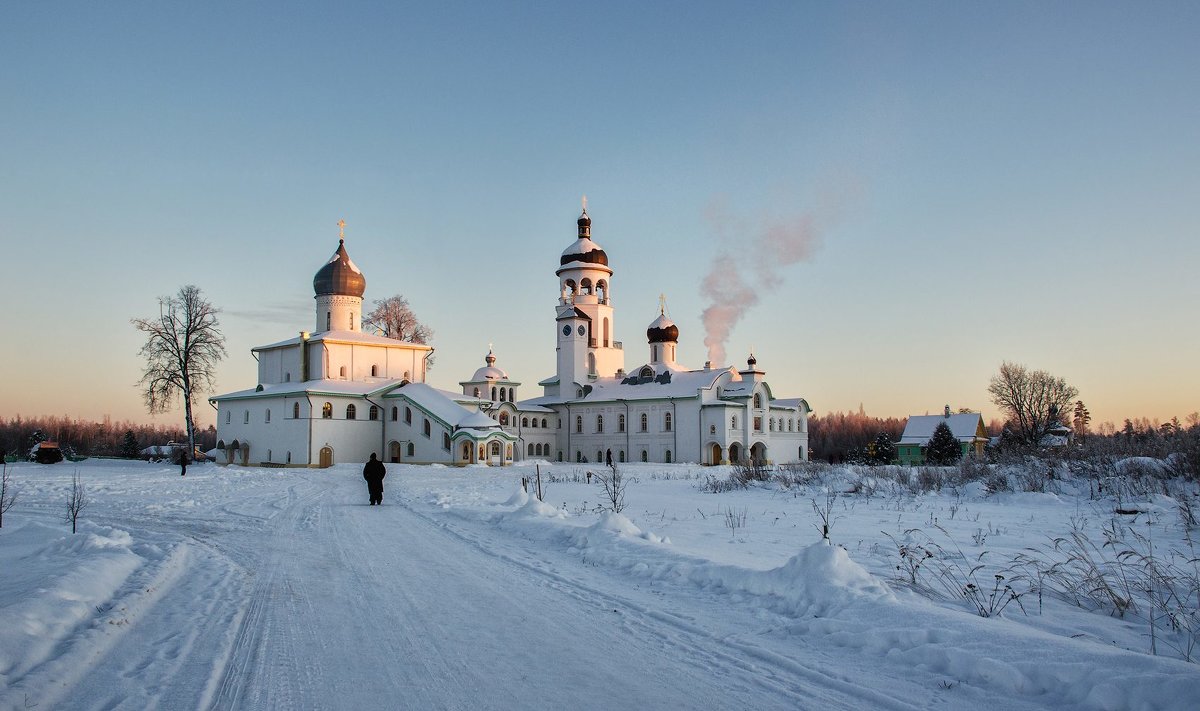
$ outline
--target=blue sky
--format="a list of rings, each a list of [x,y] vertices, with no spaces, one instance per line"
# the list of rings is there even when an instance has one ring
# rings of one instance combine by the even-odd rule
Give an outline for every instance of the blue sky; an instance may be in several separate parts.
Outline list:
[[[644,332],[663,292],[681,331],[680,360],[698,367],[704,362],[701,281],[719,254],[757,285],[760,299],[730,335],[729,360],[740,364],[752,347],[777,395],[807,397],[818,413],[859,407],[880,415],[920,414],[949,404],[994,414],[985,385],[1003,359],[1051,371],[1077,386],[1097,420],[1181,416],[1200,408],[1200,337],[1195,326],[1200,139],[1200,7],[1194,3],[685,3],[308,4],[10,3],[0,8],[0,233],[6,252],[0,331],[6,334],[0,415],[63,414],[145,419],[137,390],[139,338],[128,319],[154,313],[156,297],[193,282],[221,309],[230,356],[218,373],[223,392],[254,384],[251,348],[313,327],[311,276],[336,248],[337,219],[346,219],[347,248],[368,277],[367,301],[401,292],[436,333],[433,384],[450,388],[480,365],[489,342],[528,398],[553,368],[557,255],[572,242],[580,195],[588,194],[594,237],[610,255],[617,329],[631,367],[645,359]],[[764,284],[750,247],[767,225],[795,224],[818,217],[820,244],[808,261],[774,268],[776,281]]]

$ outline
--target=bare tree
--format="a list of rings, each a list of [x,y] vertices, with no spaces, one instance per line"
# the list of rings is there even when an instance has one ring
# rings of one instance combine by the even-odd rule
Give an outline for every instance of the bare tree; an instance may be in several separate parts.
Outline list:
[[[991,379],[988,388],[993,403],[997,405],[1008,421],[1007,426],[1018,441],[1035,447],[1050,430],[1061,424],[1059,417],[1065,415],[1070,404],[1078,395],[1078,389],[1068,385],[1063,378],[1054,376],[1044,371],[1031,371],[1023,365],[1004,361],[998,374]]]
[[[77,529],[77,521],[80,514],[90,503],[84,486],[79,479],[78,470],[73,473],[72,486],[67,505],[67,511],[65,520],[72,524],[72,533],[75,534]]]
[[[224,337],[218,328],[217,309],[202,296],[199,287],[186,285],[173,297],[159,297],[160,315],[156,318],[132,319],[133,326],[147,335],[147,340],[139,352],[146,360],[146,366],[140,383],[145,387],[144,399],[150,414],[166,412],[179,396],[183,399],[189,453],[195,449],[195,425],[192,412],[193,394],[210,390],[214,386],[216,365],[225,356]]]
[[[615,513],[620,513],[625,507],[624,498],[628,480],[614,463],[609,469],[601,470],[595,474],[609,503],[608,508]]]
[[[367,329],[372,328],[378,331],[382,336],[398,340],[428,345],[433,336],[433,330],[419,322],[409,305],[406,298],[400,295],[394,295],[386,299],[373,301],[374,308],[362,317],[362,326]]]
[[[7,462],[2,463],[3,470],[0,476],[0,528],[2,528],[4,514],[15,504],[17,496],[17,490],[11,485],[10,476],[7,466]],[[0,459],[4,454],[0,452]]]

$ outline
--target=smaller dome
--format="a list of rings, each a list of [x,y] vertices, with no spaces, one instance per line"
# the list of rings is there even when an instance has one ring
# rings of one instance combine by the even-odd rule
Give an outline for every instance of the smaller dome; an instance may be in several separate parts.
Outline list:
[[[677,342],[679,337],[679,331],[675,323],[663,314],[661,314],[647,328],[648,343]]]
[[[361,298],[364,294],[366,285],[365,278],[360,270],[349,257],[344,245],[344,240],[339,240],[339,245],[333,256],[315,275],[313,281],[313,287],[316,295],[341,295]]]
[[[590,216],[586,213],[585,209],[581,214],[577,221],[577,225],[580,227],[590,227],[591,223]]]
[[[560,266],[575,262],[580,262],[608,266],[607,256],[603,249],[589,238],[581,237],[563,252],[560,261]]]
[[[747,359],[747,364],[749,369],[753,370],[758,362],[752,352]]]
[[[486,366],[477,370],[474,374],[471,382],[477,382],[487,380],[500,380],[505,381],[509,380],[508,374],[501,369],[495,366],[496,358],[490,349],[485,359]]]

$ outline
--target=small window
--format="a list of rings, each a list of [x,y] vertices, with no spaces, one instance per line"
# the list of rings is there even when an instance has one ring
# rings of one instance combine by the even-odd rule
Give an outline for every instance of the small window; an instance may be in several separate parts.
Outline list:
[[[738,416],[734,415],[731,418],[731,426],[730,424],[731,429],[736,429],[737,427],[737,417]]]
[[[412,441],[407,444],[407,456],[411,458],[411,457],[415,456],[415,445]]]
[[[250,413],[247,409],[245,412],[244,410],[244,424],[249,424]]]
[[[451,450],[451,439],[449,433],[443,432],[443,449],[447,451]]]
[[[430,421],[426,418],[423,423],[423,432],[424,436],[429,437],[431,436],[431,426]]]
[[[715,435],[716,433],[716,428],[715,424],[710,424],[710,435]]]
[[[576,420],[576,433],[582,433],[582,417],[577,415]]]
[[[523,417],[521,421],[522,425],[522,427],[527,427],[529,426],[529,422],[527,417]]]
[[[289,450],[286,454],[286,463],[291,465],[292,461],[292,456],[290,451]]]
[[[339,375],[341,378],[345,378],[347,373],[347,370],[345,366],[341,366],[339,369]]]
[[[626,455],[624,451],[625,450],[620,450],[619,453],[619,461],[623,464],[626,460]]]
[[[373,404],[369,409],[369,420],[375,421],[379,419],[379,408]]]
[[[577,450],[576,455],[576,462],[581,462],[583,461],[582,452]]]
[[[499,398],[501,402],[508,401],[506,397],[507,393],[506,388],[499,388]]]
[[[641,460],[644,464],[644,462],[648,462],[648,453],[646,450],[642,450],[641,453]]]
[[[761,432],[762,430],[762,420],[761,416],[755,416],[753,419],[753,430]]]
[[[604,433],[604,424],[603,415],[597,415],[596,426],[596,433]]]
[[[527,448],[527,456],[535,456],[535,445],[532,443],[530,443]]]
[[[671,463],[672,461],[672,454],[671,450],[666,450],[665,455],[665,462],[667,463]]]
[[[300,415],[300,406],[298,402],[293,404],[293,409],[292,413],[293,419],[299,419]]]
[[[640,418],[640,428],[642,432],[646,432],[648,428],[648,417],[646,413],[641,413]]]
[[[331,330],[331,312],[327,312],[326,327],[326,331]]]
[[[372,377],[377,377],[378,371],[378,367],[377,365],[373,365],[372,364],[370,373]]]
[[[497,401],[497,388],[493,386],[491,389],[491,400],[493,401]]]
[[[761,394],[755,393],[753,397],[753,407],[757,409],[762,407]]]
[[[473,390],[473,396],[477,398],[480,397],[480,389],[476,386]]]
[[[231,410],[226,412],[226,424],[230,424],[231,422]]]
[[[499,416],[499,423],[503,426],[508,426],[509,422],[509,414],[506,412],[501,412]]]
[[[285,381],[283,382],[290,382],[290,372],[286,372],[288,373],[285,373]]]
[[[398,421],[398,407],[393,406],[391,410],[391,421]]]
[[[600,463],[604,461],[604,457],[602,452],[598,450],[596,454],[596,463]]]
[[[351,404],[346,406],[345,419],[350,420],[356,419],[356,405]]]
[[[410,408],[406,406],[405,411],[405,423],[411,425],[412,421],[412,412]]]
[[[270,424],[271,420],[271,412],[269,408],[265,410],[265,422]],[[270,461],[270,459],[268,456],[268,461]]]
[[[672,431],[672,413],[666,412],[664,418],[664,431]]]
[[[542,429],[547,427],[547,419],[543,418],[541,421],[541,425]]]
[[[625,433],[626,423],[626,419],[624,414],[620,414],[618,417],[618,432]]]
[[[325,402],[322,407],[322,419],[332,419],[332,406],[330,402]]]

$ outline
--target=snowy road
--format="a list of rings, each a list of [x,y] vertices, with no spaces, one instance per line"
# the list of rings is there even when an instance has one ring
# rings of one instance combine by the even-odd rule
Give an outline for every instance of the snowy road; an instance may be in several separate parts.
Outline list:
[[[133,500],[114,518],[137,539],[176,541],[167,554],[127,583],[114,630],[75,651],[62,650],[18,680],[4,700],[17,708],[29,700],[47,708],[207,708],[230,709],[331,708],[758,708],[912,708],[878,693],[802,668],[784,658],[737,641],[738,631],[755,622],[736,611],[697,608],[693,598],[670,599],[659,591],[634,589],[599,572],[561,574],[555,567],[572,563],[488,540],[487,528],[450,527],[405,502],[394,485],[384,507],[365,506],[365,489],[351,476],[291,471],[286,485],[166,517],[138,511]]]

